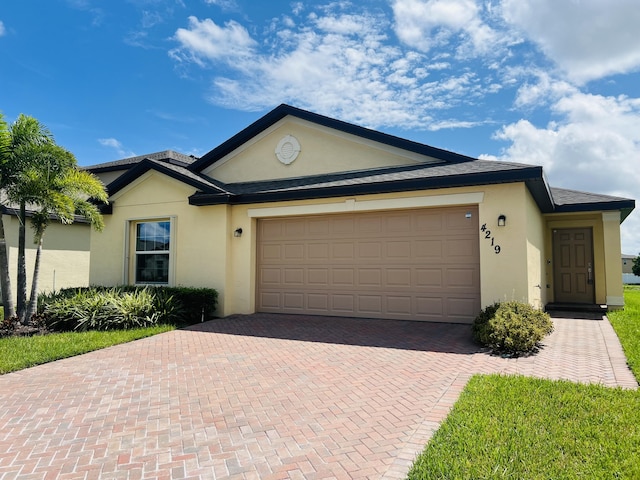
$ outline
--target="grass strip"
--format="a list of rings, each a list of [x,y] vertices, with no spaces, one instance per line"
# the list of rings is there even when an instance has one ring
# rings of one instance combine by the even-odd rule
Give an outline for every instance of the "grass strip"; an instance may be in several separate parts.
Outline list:
[[[447,418],[412,467],[407,479],[529,479],[640,478],[640,394],[636,391],[516,376],[480,375],[472,378]]]
[[[153,327],[125,330],[58,333],[41,336],[23,337],[10,337],[0,339],[0,375],[52,361],[85,353],[107,347],[147,337],[176,329],[172,326],[162,325]]]
[[[609,312],[607,315],[621,342],[628,364],[638,381],[640,381],[640,286],[626,286],[624,291],[625,305],[623,310]]]

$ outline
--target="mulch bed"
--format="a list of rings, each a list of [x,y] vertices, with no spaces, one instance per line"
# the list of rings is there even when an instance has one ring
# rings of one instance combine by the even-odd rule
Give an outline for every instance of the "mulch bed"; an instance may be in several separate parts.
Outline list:
[[[11,337],[42,335],[48,334],[52,332],[41,318],[35,317],[25,324],[19,323],[15,317],[7,319],[0,320],[0,338]]]

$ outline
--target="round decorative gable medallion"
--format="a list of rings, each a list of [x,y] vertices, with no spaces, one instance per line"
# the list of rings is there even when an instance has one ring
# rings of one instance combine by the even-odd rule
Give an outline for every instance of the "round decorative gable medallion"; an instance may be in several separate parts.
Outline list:
[[[279,161],[284,164],[287,165],[291,164],[297,157],[301,149],[300,144],[294,136],[290,135],[285,135],[279,142],[275,150],[275,154]]]

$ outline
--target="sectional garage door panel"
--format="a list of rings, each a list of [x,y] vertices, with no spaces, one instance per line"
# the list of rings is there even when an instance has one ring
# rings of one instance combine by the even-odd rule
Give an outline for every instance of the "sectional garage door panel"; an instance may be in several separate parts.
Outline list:
[[[258,256],[257,311],[458,322],[471,322],[480,308],[478,232],[477,207],[448,208],[266,219],[258,220]]]

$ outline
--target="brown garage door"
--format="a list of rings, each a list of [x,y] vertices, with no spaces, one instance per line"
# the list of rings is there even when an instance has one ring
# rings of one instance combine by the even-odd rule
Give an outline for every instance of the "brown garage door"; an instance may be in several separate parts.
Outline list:
[[[263,312],[291,313],[454,322],[471,322],[480,309],[478,217],[477,206],[365,213],[262,219],[258,220],[258,247],[257,310]]]

